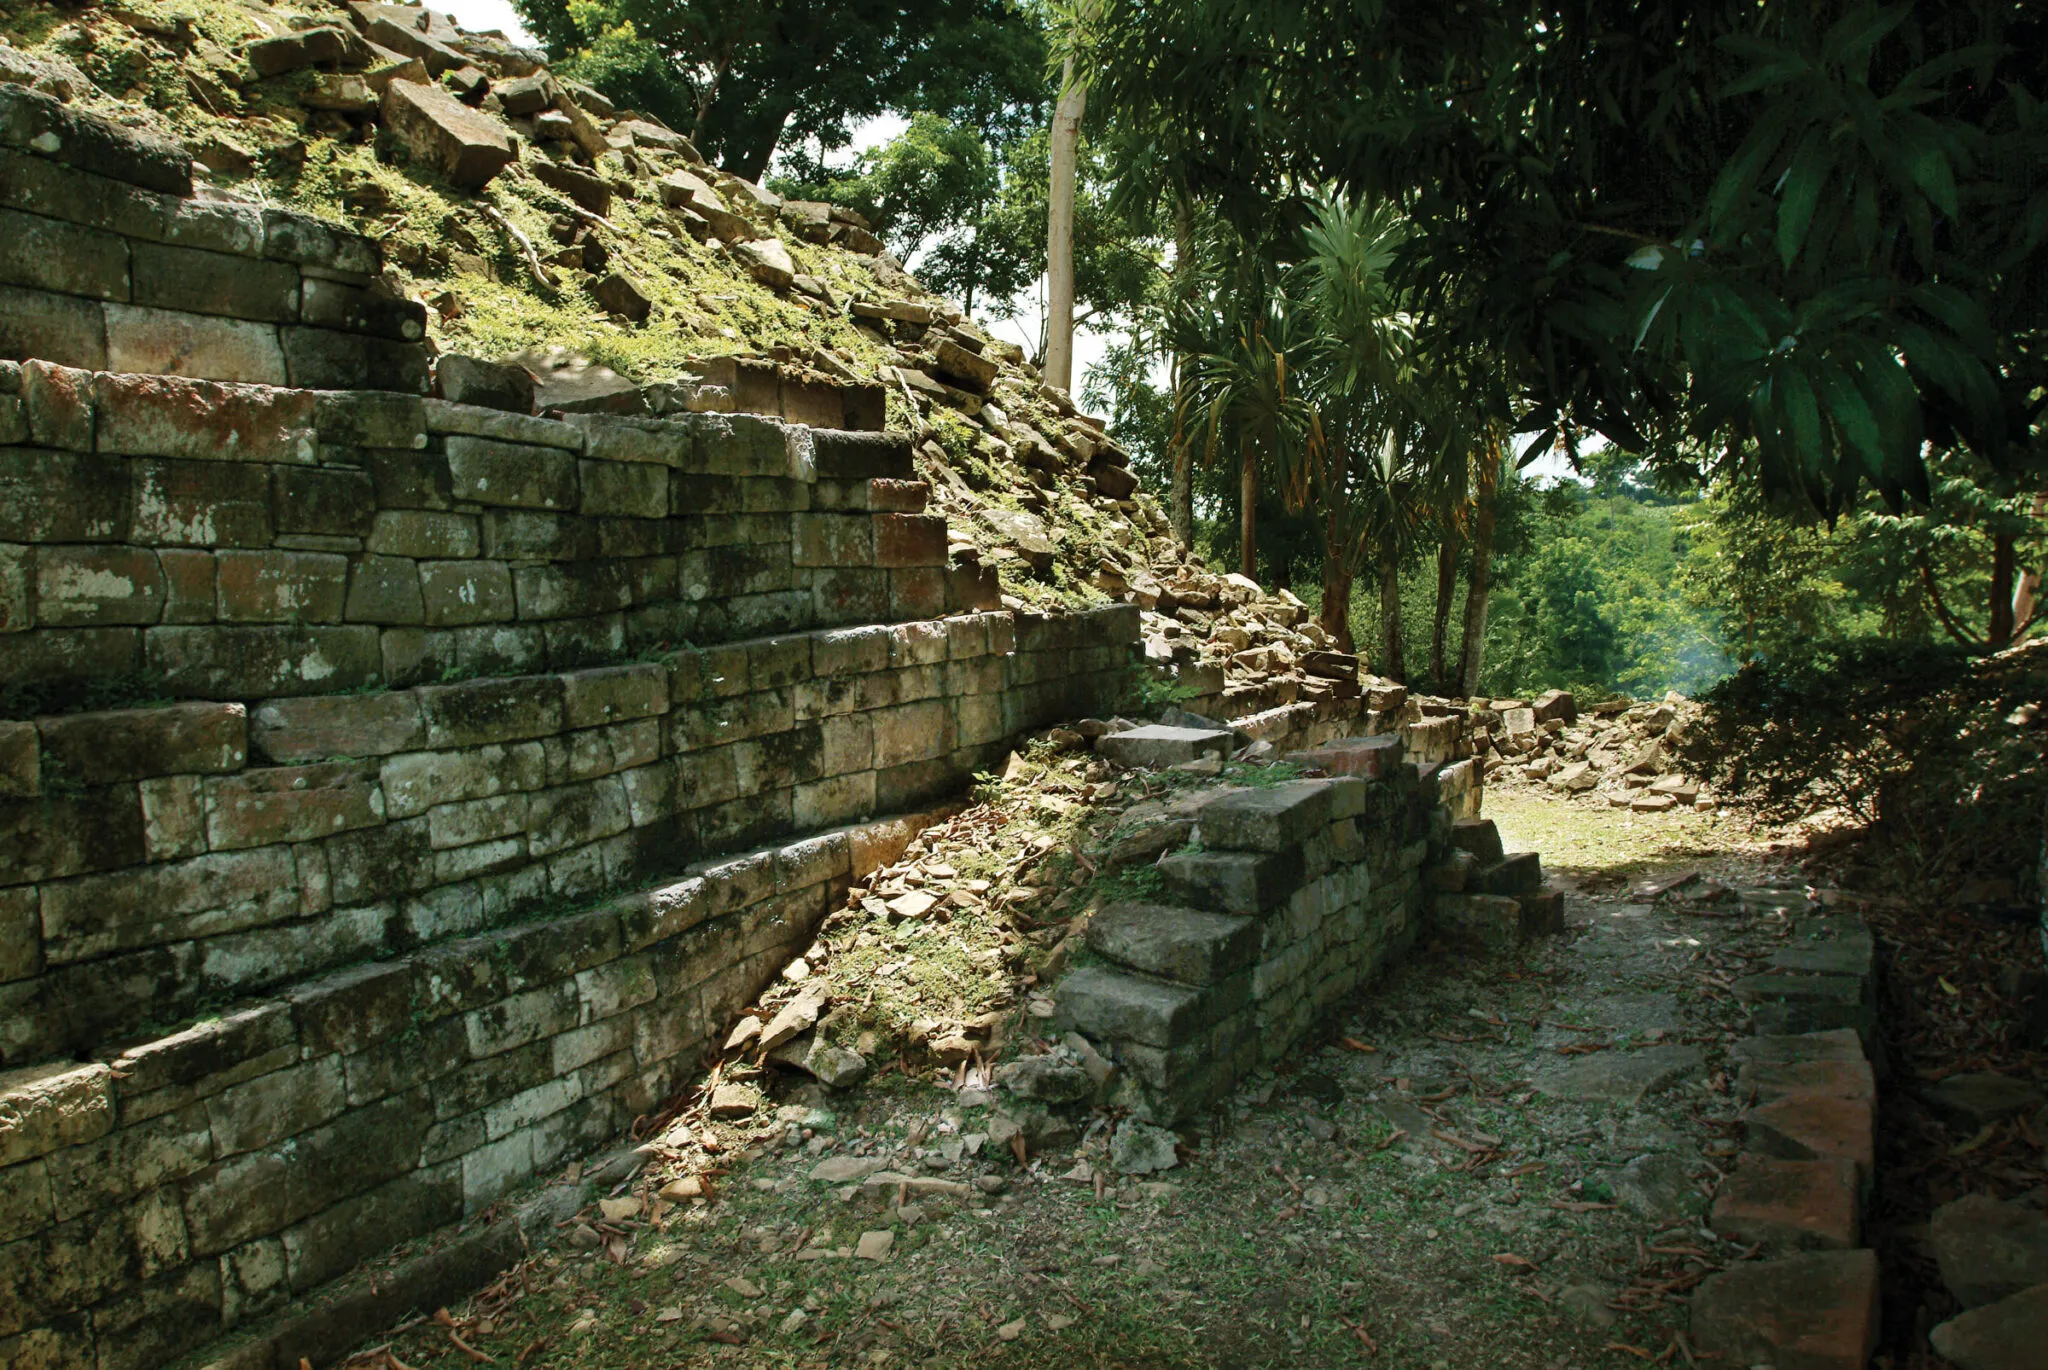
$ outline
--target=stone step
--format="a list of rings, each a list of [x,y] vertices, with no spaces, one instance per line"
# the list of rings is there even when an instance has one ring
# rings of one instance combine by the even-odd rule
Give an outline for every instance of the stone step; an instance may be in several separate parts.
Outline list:
[[[1875,1075],[1868,1061],[1859,1057],[1854,1060],[1829,1060],[1782,1064],[1772,1063],[1744,1064],[1738,1072],[1737,1094],[1750,1102],[1766,1103],[1792,1095],[1816,1095],[1846,1099],[1876,1100]]]
[[[1697,1348],[1723,1358],[1719,1364],[1733,1366],[1773,1365],[1778,1370],[1866,1370],[1876,1348],[1879,1325],[1879,1272],[1875,1252],[1862,1250],[1834,1253],[1814,1253],[1735,1265],[1705,1280],[1692,1298],[1691,1337]]]
[[[1845,1160],[1787,1161],[1754,1154],[1745,1156],[1717,1193],[1711,1216],[1711,1228],[1728,1240],[1746,1244],[1760,1243],[1773,1250],[1803,1249],[1848,1250],[1859,1245],[1861,1231],[1858,1171],[1854,1162]]]
[[[1197,988],[1171,984],[1100,966],[1083,966],[1064,978],[1058,985],[1057,1021],[1097,1042],[1130,1042],[1168,1050],[1192,1041],[1205,1030],[1243,1008],[1249,1000],[1249,980],[1241,975],[1221,984]]]
[[[1252,965],[1260,945],[1259,924],[1252,919],[1160,904],[1128,903],[1107,907],[1092,918],[1085,934],[1088,947],[1099,955],[1122,966],[1183,985],[1198,986],[1214,983]]]
[[[1176,852],[1164,856],[1156,865],[1175,898],[1198,908],[1222,913],[1259,914],[1283,904],[1302,884],[1306,875],[1300,850],[1269,853],[1220,851]]]
[[[1540,854],[1532,852],[1507,854],[1499,860],[1481,867],[1470,888],[1489,894],[1513,897],[1536,894],[1543,888]]]
[[[1874,1101],[1805,1094],[1788,1096],[1750,1109],[1744,1115],[1749,1149],[1761,1155],[1788,1160],[1843,1160],[1855,1163],[1864,1184],[1868,1183],[1874,1164]]]
[[[1210,849],[1278,853],[1298,848],[1335,822],[1362,814],[1366,784],[1353,776],[1335,779],[1290,781],[1267,788],[1251,788],[1228,793],[1204,806],[1198,818],[1197,839]]]
[[[1730,1059],[1745,1065],[1799,1064],[1824,1061],[1853,1062],[1865,1060],[1863,1045],[1854,1029],[1842,1028],[1793,1034],[1763,1033],[1731,1043],[1728,1050]]]
[[[1484,864],[1501,861],[1505,855],[1504,847],[1496,825],[1491,819],[1461,819],[1454,823],[1451,838],[1451,846],[1472,853]]]
[[[1160,769],[1209,757],[1227,759],[1233,748],[1233,734],[1227,729],[1201,729],[1155,724],[1101,736],[1096,743],[1096,752],[1117,764],[1135,768]]]
[[[1313,748],[1287,754],[1286,760],[1302,766],[1321,770],[1332,776],[1345,775],[1371,780],[1390,775],[1403,757],[1403,740],[1397,733],[1339,739]]]
[[[1739,978],[1732,984],[1736,998],[1752,1006],[1752,1021],[1755,1032],[1771,1035],[1796,1034],[1850,1027],[1867,1043],[1875,1031],[1875,1021],[1868,980],[1854,975],[1792,973],[1785,971],[1767,971]]]

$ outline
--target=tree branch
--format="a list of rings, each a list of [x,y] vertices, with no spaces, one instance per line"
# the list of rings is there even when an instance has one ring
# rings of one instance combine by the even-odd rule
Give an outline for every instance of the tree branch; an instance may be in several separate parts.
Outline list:
[[[1969,634],[1958,622],[1948,609],[1940,593],[1928,559],[1923,555],[1920,561],[1920,568],[1922,585],[1939,620],[1954,639],[1963,646],[1974,649],[1983,649],[1985,643]]]

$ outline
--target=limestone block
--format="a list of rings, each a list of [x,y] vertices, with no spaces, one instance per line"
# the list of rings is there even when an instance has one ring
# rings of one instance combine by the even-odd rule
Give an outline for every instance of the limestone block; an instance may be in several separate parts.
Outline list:
[[[268,484],[263,467],[247,464],[192,460],[144,460],[127,463],[132,480],[132,495],[127,522],[131,540],[157,546],[264,547],[274,539]]]
[[[174,696],[255,700],[278,696],[317,694],[356,689],[377,682],[383,667],[375,628],[367,625],[281,625],[164,626],[146,630],[143,662]]]
[[[423,561],[417,564],[425,624],[437,627],[503,621],[514,617],[515,603],[511,573],[504,561],[473,560]]]
[[[589,515],[610,515],[655,519],[666,518],[669,508],[669,472],[661,466],[611,461],[586,461],[579,464],[580,512]]]
[[[417,302],[378,293],[339,282],[308,276],[304,281],[299,320],[308,325],[409,343],[419,343],[425,337],[425,306]]]
[[[195,202],[166,200],[163,196],[96,175],[81,172],[40,156],[0,148],[0,205],[111,232],[130,239],[153,241],[165,239],[168,229],[167,204],[182,208]]]
[[[1207,730],[1155,724],[1105,735],[1096,740],[1096,749],[1100,754],[1121,765],[1156,769],[1184,763],[1208,756],[1227,757],[1234,744],[1233,736],[1228,729]]]
[[[31,150],[67,166],[172,196],[187,197],[191,194],[190,158],[176,142],[124,127],[104,117],[69,108],[50,96],[19,85],[0,85],[0,146]]]
[[[375,767],[356,762],[333,762],[294,767],[268,767],[206,782],[205,793],[209,847],[217,853],[279,842],[306,841],[383,822],[384,805]]]
[[[1929,1337],[1936,1353],[1962,1370],[2020,1370],[2039,1361],[2044,1333],[2048,1333],[2048,1283],[1967,1312],[1935,1327]]]
[[[97,451],[131,456],[253,462],[311,466],[318,458],[313,396],[275,388],[164,376],[107,374],[95,378],[94,399]],[[301,480],[306,473],[288,472],[279,475]]]
[[[127,301],[130,297],[129,241],[115,234],[58,219],[0,207],[0,283],[98,300]]]
[[[285,355],[279,345],[277,329],[272,325],[148,307],[110,303],[105,306],[108,370],[173,375],[281,386],[288,383]]]
[[[429,387],[428,362],[424,348],[415,343],[321,327],[286,325],[277,330],[291,385],[299,388],[329,390],[371,390],[400,392],[417,397]]]
[[[1301,847],[1335,820],[1335,798],[1341,790],[1362,785],[1350,778],[1342,780],[1303,780],[1286,782],[1266,789],[1248,789],[1227,793],[1204,806],[1198,817],[1197,836],[1206,846],[1226,850],[1280,852]],[[1098,749],[1110,738],[1099,740]]]
[[[1167,985],[1092,965],[1075,971],[1059,983],[1057,1021],[1097,1041],[1130,1041],[1167,1050],[1185,1044],[1204,1030],[1240,1011],[1249,999],[1249,981],[1245,976],[1199,989]]]
[[[1091,919],[1086,934],[1087,946],[1106,959],[1139,971],[1185,985],[1203,985],[1218,981],[1249,966],[1258,947],[1258,924],[1250,919],[1153,904],[1118,904],[1102,910]]]
[[[1860,1197],[1856,1164],[1846,1160],[1789,1161],[1748,1154],[1722,1185],[1713,1207],[1710,1226],[1727,1240],[1782,1249],[1849,1250],[1860,1243]]]
[[[15,359],[41,358],[61,365],[103,370],[108,363],[104,307],[100,302],[44,291],[0,285],[0,358]]]
[[[241,704],[183,703],[159,708],[123,710],[46,717],[38,721],[44,765],[84,785],[107,785],[162,775],[230,773],[242,769],[247,756],[247,712]]]
[[[223,550],[216,555],[217,616],[221,622],[300,623],[338,623],[343,617],[349,559],[339,554],[275,550]]]
[[[399,557],[458,559],[476,557],[481,549],[478,519],[473,515],[406,509],[382,509],[375,516],[367,545],[369,552]]]
[[[280,324],[297,320],[300,310],[300,271],[293,265],[168,245],[137,243],[133,245],[133,304]]]
[[[111,1073],[107,1065],[63,1063],[0,1073],[0,1166],[8,1166],[104,1136],[115,1124]]]
[[[1787,1370],[1863,1370],[1877,1346],[1879,1275],[1875,1252],[1863,1251],[1795,1255],[1776,1260],[1739,1264],[1706,1279],[1692,1299],[1691,1332],[1695,1345],[1741,1364],[1769,1363]]]
[[[1976,1308],[2002,1300],[2037,1285],[2048,1285],[2048,1217],[2018,1204],[2000,1202],[1986,1195],[1972,1194],[1939,1207],[1933,1215],[1932,1242],[1944,1284],[1964,1308]]]
[[[577,505],[577,464],[574,457],[558,449],[453,435],[446,439],[449,466],[457,498],[479,503],[541,509],[573,510]]]
[[[35,561],[34,586],[36,621],[45,626],[76,626],[110,624],[151,624],[161,619],[166,598],[166,584],[155,554],[148,549],[119,546],[63,545],[44,547]],[[27,627],[27,602],[24,596],[17,610],[19,626]]]
[[[382,109],[384,123],[404,142],[415,158],[439,171],[454,187],[471,191],[481,189],[514,159],[516,155],[507,131],[496,120],[467,107],[439,87],[405,80],[394,80],[385,88]]]

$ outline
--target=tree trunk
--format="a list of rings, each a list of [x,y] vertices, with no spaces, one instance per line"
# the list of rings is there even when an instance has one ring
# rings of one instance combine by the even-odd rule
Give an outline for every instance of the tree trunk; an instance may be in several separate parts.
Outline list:
[[[2010,645],[2014,631],[2014,594],[2016,575],[2015,538],[2009,533],[1993,534],[1993,561],[1989,594],[1989,620],[1986,638],[1986,648],[1994,653]]]
[[[1491,558],[1494,527],[1493,482],[1490,477],[1482,481],[1478,490],[1471,547],[1471,559],[1458,673],[1458,691],[1465,698],[1477,695],[1480,671],[1483,665],[1487,616],[1491,585]],[[1488,462],[1498,465],[1498,453],[1489,453]]]
[[[1248,579],[1257,580],[1256,545],[1256,517],[1257,471],[1255,453],[1250,441],[1242,443],[1240,509],[1241,573]]]
[[[1437,591],[1432,628],[1430,663],[1430,679],[1432,688],[1450,693],[1456,693],[1447,676],[1445,650],[1452,604],[1456,591],[1459,543],[1455,530],[1447,525],[1443,530],[1437,557]]]
[[[1191,550],[1194,542],[1192,460],[1193,435],[1186,430],[1190,358],[1177,354],[1173,360],[1173,374],[1175,413],[1172,445],[1173,473],[1169,516],[1173,532],[1184,548]],[[1187,295],[1196,270],[1191,205],[1185,196],[1179,196],[1175,205],[1175,288],[1183,296]]]
[[[1332,444],[1333,474],[1327,494],[1323,596],[1319,622],[1337,650],[1348,654],[1356,650],[1350,625],[1350,606],[1353,572],[1349,550],[1341,530],[1339,513],[1348,481],[1346,449],[1340,444]]]
[[[1406,677],[1399,579],[1399,562],[1393,546],[1390,542],[1382,546],[1379,557],[1380,593],[1380,610],[1382,630],[1382,661],[1379,673],[1399,683],[1405,683]]]
[[[1073,262],[1073,220],[1079,132],[1087,95],[1085,84],[1075,81],[1072,59],[1065,63],[1062,88],[1052,121],[1050,136],[1050,201],[1048,239],[1048,307],[1044,383],[1071,392],[1075,290]]]

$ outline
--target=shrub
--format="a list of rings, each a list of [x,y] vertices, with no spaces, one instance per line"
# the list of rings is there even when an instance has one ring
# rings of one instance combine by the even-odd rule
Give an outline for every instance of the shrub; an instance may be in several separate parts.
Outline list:
[[[1968,873],[2012,879],[2017,894],[2035,886],[2048,790],[2042,763],[2043,700],[2048,697],[2048,642],[1976,660],[1954,647],[1866,639],[1816,645],[1801,655],[1750,664],[1709,690],[1700,700],[1704,710],[1675,743],[1682,764],[1772,821],[1787,821],[1832,807],[1869,826],[1911,873],[1924,878]]]

